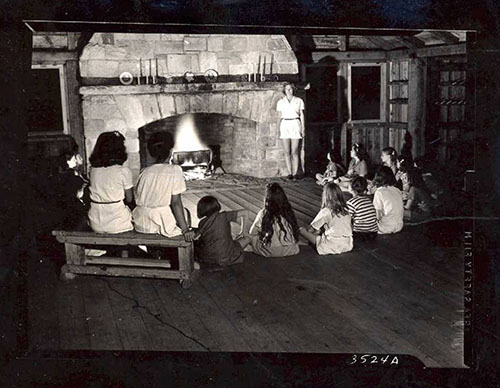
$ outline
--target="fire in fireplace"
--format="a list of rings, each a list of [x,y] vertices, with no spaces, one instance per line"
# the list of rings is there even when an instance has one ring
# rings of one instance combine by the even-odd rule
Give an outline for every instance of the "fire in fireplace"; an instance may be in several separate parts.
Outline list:
[[[210,149],[202,149],[204,150],[188,151],[173,151],[172,158],[172,163],[179,165],[182,167],[184,174],[186,180],[204,179],[211,174],[212,150]]]

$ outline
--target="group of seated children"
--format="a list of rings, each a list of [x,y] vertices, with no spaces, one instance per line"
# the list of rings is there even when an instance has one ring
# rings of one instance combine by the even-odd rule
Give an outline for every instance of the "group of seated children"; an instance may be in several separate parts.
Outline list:
[[[365,154],[361,143],[354,144],[351,153],[352,159],[346,174],[340,175],[342,168],[336,165],[333,154],[328,155],[331,164],[324,176],[317,177],[319,182],[324,185],[320,210],[308,227],[299,227],[294,212],[282,187],[277,183],[267,184],[264,205],[246,234],[243,220],[250,214],[247,210],[221,211],[221,205],[214,196],[205,196],[197,203],[197,215],[200,220],[197,228],[192,228],[189,214],[183,206],[181,195],[186,189],[182,168],[169,162],[174,144],[172,135],[167,132],[153,132],[147,141],[148,150],[155,163],[143,169],[134,188],[131,170],[123,165],[127,158],[125,138],[117,131],[100,134],[90,158],[91,165],[89,191],[90,195],[89,224],[96,233],[120,233],[133,230],[142,233],[160,234],[167,237],[184,236],[186,241],[194,241],[196,261],[208,265],[227,265],[243,262],[245,249],[265,257],[283,257],[297,254],[299,250],[298,242],[300,235],[314,245],[319,255],[336,254],[353,250],[354,241],[373,240],[377,235],[399,232],[403,226],[403,198],[409,206],[425,197],[417,179],[404,159],[398,160],[398,177],[403,183],[404,194],[396,186],[396,178],[391,167],[382,166],[371,183],[376,189],[372,198],[368,193],[367,168]],[[231,233],[231,222],[236,222],[241,218],[242,233],[234,240]],[[351,192],[352,198],[346,201],[343,190]]]
[[[393,185],[401,190],[404,204],[404,209],[408,210],[417,209],[424,212],[428,212],[432,206],[433,202],[432,194],[426,184],[421,173],[413,161],[411,156],[398,155],[395,149],[391,147],[385,147],[381,153],[381,159],[382,163],[377,173],[378,175],[382,175],[386,170],[381,167],[385,167],[389,168],[395,180],[395,184],[392,178],[385,177],[394,183],[386,184],[389,186]],[[366,153],[361,143],[355,143],[351,150],[351,160],[346,174],[340,175],[343,168],[339,158],[334,159],[334,153],[331,149],[327,156],[328,164],[324,174],[316,174],[316,183],[320,185],[324,185],[332,181],[338,184],[344,193],[352,193],[350,185],[354,177],[366,177],[368,173]],[[374,195],[378,189],[375,179],[367,181],[367,191],[369,195]]]
[[[127,158],[125,138],[117,131],[102,133],[98,138],[90,158],[91,165],[89,190],[90,196],[90,208],[88,212],[89,225],[95,232],[112,234],[135,230],[141,233],[159,234],[170,237],[183,235],[186,241],[194,241],[196,255],[199,261],[209,265],[228,265],[243,261],[244,248],[248,246],[256,253],[265,257],[286,256],[298,254],[299,228],[292,208],[280,184],[270,184],[267,188],[264,208],[258,213],[248,235],[245,232],[234,241],[232,237],[230,223],[248,217],[248,210],[228,211],[221,211],[221,206],[214,196],[205,196],[197,203],[197,214],[200,221],[196,229],[191,228],[190,215],[182,204],[181,193],[187,190],[181,166],[169,164],[174,141],[172,135],[166,132],[156,132],[151,134],[147,142],[148,151],[155,163],[143,169],[134,188],[131,169],[123,165]]]

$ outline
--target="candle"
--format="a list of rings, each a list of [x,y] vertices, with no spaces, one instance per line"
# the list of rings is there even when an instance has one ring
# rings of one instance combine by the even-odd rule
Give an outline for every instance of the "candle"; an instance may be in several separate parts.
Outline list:
[[[263,65],[262,74],[265,75],[266,73],[266,57],[264,54],[263,61]]]
[[[140,75],[138,75],[137,78],[137,84],[140,85],[141,83],[141,79]],[[139,70],[139,74],[140,74],[140,63],[138,66]]]
[[[273,60],[274,54],[273,52],[271,56],[270,67],[270,73],[272,76],[273,72],[273,68],[272,70],[273,64]]]
[[[259,73],[259,77],[260,79],[261,65],[261,57],[259,53],[259,60],[258,62],[257,73]],[[257,82],[257,79],[256,80]]]
[[[139,63],[140,71],[140,77],[142,77],[143,76],[142,71],[142,58],[140,58],[140,65]]]
[[[159,74],[158,69],[158,59],[156,56],[155,60],[156,64],[156,76],[157,78]]]
[[[156,73],[157,71],[155,67],[155,62],[153,62],[152,65],[153,66],[152,73],[152,84],[156,84]],[[154,72],[153,70],[154,68]]]
[[[257,74],[256,70],[254,66],[256,65],[254,64],[252,64],[252,70],[254,74],[254,82],[258,81],[257,80]]]

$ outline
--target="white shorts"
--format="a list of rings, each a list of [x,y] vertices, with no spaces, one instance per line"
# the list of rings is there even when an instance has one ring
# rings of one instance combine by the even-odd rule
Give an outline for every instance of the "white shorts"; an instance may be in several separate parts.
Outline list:
[[[300,119],[291,119],[293,120],[286,119],[282,119],[280,125],[280,139],[302,139],[301,132],[301,123]]]

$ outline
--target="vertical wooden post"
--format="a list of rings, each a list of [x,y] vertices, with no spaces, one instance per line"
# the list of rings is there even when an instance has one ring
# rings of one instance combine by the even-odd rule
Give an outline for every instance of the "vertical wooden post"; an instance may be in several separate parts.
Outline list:
[[[425,84],[426,80],[426,58],[411,58],[409,64],[409,74],[408,97],[409,101],[408,108],[408,130],[412,137],[413,142],[412,153],[414,158],[421,156],[425,153],[425,114],[426,92]]]

